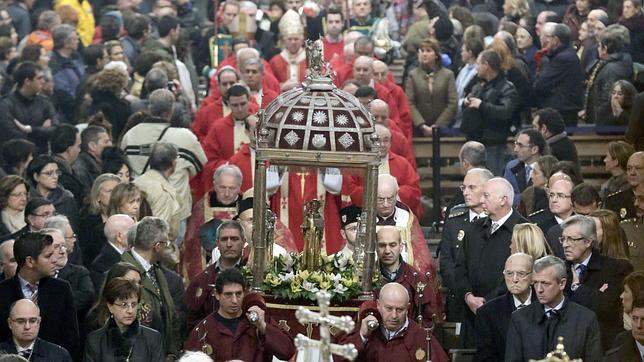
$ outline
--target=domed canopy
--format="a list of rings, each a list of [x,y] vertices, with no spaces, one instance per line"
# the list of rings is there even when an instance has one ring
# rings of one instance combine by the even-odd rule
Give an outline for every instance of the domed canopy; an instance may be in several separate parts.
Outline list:
[[[314,64],[310,66],[310,73],[302,87],[296,88],[282,94],[268,105],[260,122],[258,134],[261,147],[288,150],[328,151],[337,152],[360,152],[371,151],[375,135],[372,117],[368,110],[352,95],[335,87],[332,82],[327,68],[326,75],[320,74],[320,67]]]

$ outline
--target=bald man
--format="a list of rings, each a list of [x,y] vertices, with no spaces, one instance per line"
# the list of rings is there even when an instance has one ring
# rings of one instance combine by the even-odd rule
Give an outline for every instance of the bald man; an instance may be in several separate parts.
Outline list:
[[[390,106],[390,118],[395,122],[399,122],[400,116],[398,105],[387,88],[379,83],[375,81],[373,69],[374,59],[371,57],[365,55],[356,57],[352,68],[353,74],[348,79],[354,78],[361,86],[368,86],[374,88],[376,91],[378,98],[383,100]]]
[[[423,213],[422,206],[420,202],[421,192],[419,182],[419,177],[416,171],[407,160],[391,151],[392,143],[392,136],[390,131],[384,126],[376,124],[375,128],[380,140],[379,154],[381,158],[381,163],[379,169],[379,175],[385,174],[393,176],[397,181],[399,188],[399,192],[400,200],[412,210],[416,217],[421,218]],[[351,198],[353,203],[359,206],[363,204],[364,190],[364,182],[362,176],[349,176],[347,187],[348,193]]]
[[[513,186],[505,179],[498,176],[485,182],[483,188],[482,202],[484,211],[488,214],[488,218],[481,218],[471,223],[469,233],[465,233],[462,243],[461,251],[458,256],[455,270],[457,289],[456,296],[466,303],[463,331],[463,340],[466,348],[474,348],[476,342],[474,334],[474,321],[477,310],[486,302],[502,294],[504,289],[499,277],[503,270],[505,261],[510,254],[510,247],[513,228],[518,223],[524,223],[529,221],[512,209],[514,194]]]
[[[373,116],[376,124],[379,124],[389,129],[391,133],[391,150],[395,153],[405,158],[415,170],[416,167],[416,162],[413,150],[413,145],[410,139],[405,136],[401,130],[398,123],[392,121],[389,117],[389,107],[387,103],[380,99],[374,99],[369,104],[369,109]]]
[[[624,220],[637,217],[637,213],[634,204],[634,196],[633,191],[636,187],[644,182],[644,151],[639,151],[632,154],[629,158],[627,164],[626,173],[629,187],[614,193],[608,195],[605,202],[605,208],[612,210],[620,217],[620,220]]]
[[[17,301],[11,306],[7,322],[13,338],[0,343],[0,351],[9,354],[17,354],[29,361],[40,362],[71,362],[72,359],[68,351],[62,347],[38,338],[41,323],[40,310],[36,304],[28,299],[22,299]]]
[[[503,361],[505,353],[507,332],[511,315],[514,311],[529,305],[533,302],[537,302],[536,294],[532,292],[531,285],[532,281],[533,257],[524,253],[516,253],[507,258],[502,274],[508,291],[504,295],[497,297],[486,303],[478,310],[476,317],[476,336],[477,360],[482,361]]]
[[[127,215],[121,214],[116,214],[109,217],[104,226],[104,232],[108,242],[102,246],[100,253],[91,263],[89,268],[92,281],[96,290],[100,290],[106,275],[110,268],[121,260],[121,255],[129,248],[127,235],[128,231],[135,223],[133,219]]]
[[[375,60],[373,63],[373,77],[375,81],[386,88],[390,92],[392,100],[396,103],[399,112],[398,125],[406,137],[410,139],[413,135],[413,123],[411,111],[407,97],[403,89],[395,83],[393,76],[388,67],[387,64],[379,60]]]
[[[377,316],[371,315],[366,317],[355,327],[354,331],[346,335],[341,335],[338,339],[341,344],[354,343],[359,353],[356,361],[384,361],[388,360],[411,361],[421,361],[428,360],[426,335],[424,330],[414,321],[408,317],[408,309],[411,301],[407,289],[401,284],[393,282],[387,284],[381,289],[377,304]],[[432,338],[431,349],[431,361],[448,361],[448,358],[436,338]],[[368,329],[368,321],[379,321],[379,327],[374,329]],[[365,302],[361,308],[371,307],[374,302]]]

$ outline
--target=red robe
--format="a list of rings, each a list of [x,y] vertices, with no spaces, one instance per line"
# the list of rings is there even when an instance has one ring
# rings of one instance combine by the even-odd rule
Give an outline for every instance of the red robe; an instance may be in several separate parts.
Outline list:
[[[262,79],[262,89],[270,89],[278,93],[280,92],[279,82],[274,75],[271,69],[269,64],[264,60],[262,60],[264,65],[264,71]],[[217,76],[213,75],[210,79],[210,92],[209,96],[204,99],[205,100],[211,97],[214,99],[221,96],[218,87]]]
[[[279,82],[281,84],[289,80],[289,63],[287,59],[280,53],[272,57],[269,63],[275,76]],[[299,81],[302,82],[305,78],[307,67],[307,62],[305,57],[304,60],[299,62]]]
[[[383,85],[388,89],[392,98],[394,102],[397,106],[399,115],[398,120],[398,124],[406,137],[409,141],[411,146],[411,142],[413,135],[413,122],[411,112],[409,105],[408,99],[403,89],[392,81],[387,80]]]
[[[249,189],[253,187],[254,183],[252,168],[255,166],[251,163],[251,159],[250,144],[243,144],[237,152],[229,159],[228,163],[235,166],[239,167],[242,174],[242,183],[239,191],[243,194],[245,192]]]
[[[212,125],[207,135],[201,143],[207,158],[209,162],[203,167],[202,179],[207,190],[212,188],[212,178],[216,169],[227,162],[230,157],[237,151],[234,147],[234,121],[231,112],[228,116],[216,120]]]
[[[398,123],[400,118],[400,115],[398,110],[398,106],[396,103],[396,101],[387,88],[375,81],[373,81],[373,86],[376,91],[378,98],[384,101],[388,104],[389,108],[389,117],[393,120]]]
[[[271,198],[271,208],[275,213],[279,220],[284,212],[288,212],[288,227],[293,234],[298,251],[303,251],[304,243],[301,227],[303,220],[303,212],[305,203],[314,199],[318,199],[318,174],[314,171],[306,173],[304,187],[304,192],[302,192],[301,176],[297,173],[289,172],[288,176],[289,194],[282,198],[282,186]],[[341,199],[340,194],[336,195],[326,192],[323,197],[324,207],[323,213],[324,221],[324,240],[326,247],[326,254],[330,255],[342,249],[342,238],[340,234],[341,223],[340,222],[339,211],[341,207]]]
[[[261,107],[262,109],[266,109],[269,104],[276,98],[279,96],[279,93],[267,88],[263,88],[262,91],[262,102]],[[257,104],[259,103],[255,97],[252,97]]]
[[[329,62],[334,56],[339,57],[342,59],[344,58],[344,41],[343,39],[338,42],[333,43],[328,40],[326,36],[322,36],[321,39],[323,43],[324,53],[324,59]]]
[[[343,83],[347,80],[354,79],[353,71],[353,67],[355,59],[351,61],[346,63],[345,63],[335,71],[337,72],[334,82],[336,86],[341,87]],[[392,72],[388,72],[387,77],[388,80],[395,83]]]
[[[422,206],[420,201],[421,193],[419,182],[419,176],[406,159],[390,151],[388,157],[390,174],[396,178],[399,186],[399,199],[410,208],[417,217],[422,217]],[[362,176],[348,176],[346,185],[348,192],[343,192],[351,197],[352,202],[358,206],[362,206],[364,193],[363,180]]]
[[[391,135],[391,151],[396,154],[405,158],[409,162],[413,169],[416,169],[416,162],[414,153],[409,141],[405,135],[401,132],[396,123],[395,123],[390,120],[389,123],[389,128]]]
[[[203,142],[215,121],[224,118],[223,102],[223,98],[220,97],[213,102],[205,105],[202,102],[202,106],[197,113],[192,125],[193,132],[197,137],[200,142]],[[260,108],[253,97],[249,103],[249,112],[252,114],[256,113]]]

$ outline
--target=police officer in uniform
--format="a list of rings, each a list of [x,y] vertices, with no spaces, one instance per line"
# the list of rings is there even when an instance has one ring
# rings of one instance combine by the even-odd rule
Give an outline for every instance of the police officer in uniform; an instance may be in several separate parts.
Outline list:
[[[626,234],[629,250],[630,260],[636,271],[644,271],[644,182],[643,182],[633,189],[634,199],[634,207],[636,210],[636,216],[622,221],[620,225]]]
[[[630,155],[627,165],[627,179],[630,187],[624,189],[610,194],[607,197],[605,203],[605,208],[613,211],[623,220],[634,218],[637,216],[636,209],[634,205],[634,198],[633,191],[635,187],[644,182],[644,151],[640,151]]]
[[[460,322],[462,321],[464,310],[464,302],[455,296],[455,275],[454,271],[457,255],[463,239],[469,227],[470,222],[481,217],[486,217],[481,201],[482,192],[484,183],[493,177],[493,174],[488,170],[480,168],[472,168],[466,174],[461,188],[465,202],[457,205],[451,208],[443,229],[443,233],[439,247],[439,254],[440,272],[444,285],[447,289],[446,304],[446,321]]]

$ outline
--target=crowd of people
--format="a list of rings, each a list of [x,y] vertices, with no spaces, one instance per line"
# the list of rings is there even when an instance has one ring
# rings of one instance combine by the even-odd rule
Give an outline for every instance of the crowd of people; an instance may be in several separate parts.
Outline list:
[[[301,86],[309,71],[305,41],[321,42],[331,81],[370,113],[378,139],[376,270],[384,284],[374,291],[374,300],[363,304],[354,331],[333,335],[333,343],[354,343],[361,361],[390,359],[448,361],[447,347],[436,337],[427,348],[427,330],[446,321],[457,323],[458,345],[472,352],[476,361],[524,361],[543,358],[562,336],[568,356],[589,361],[644,361],[644,92],[644,14],[641,0],[368,1],[302,0],[241,1],[161,0],[0,0],[0,354],[13,354],[30,361],[243,361],[290,360],[297,354],[292,335],[270,315],[262,296],[250,291],[241,268],[251,261],[258,112],[286,92]],[[270,166],[265,173],[266,205],[275,213],[273,256],[302,251],[305,244],[302,228],[304,205],[315,198],[321,203],[325,253],[352,257],[360,241],[366,177],[335,168],[296,170]],[[412,138],[428,137],[445,130],[466,136],[458,156],[463,178],[459,191],[446,199],[444,217],[438,254],[432,256],[420,222],[426,211]],[[605,146],[605,182],[599,186],[583,178],[581,157],[570,133],[584,128],[615,139]],[[302,121],[305,115],[291,114],[292,122]]]

